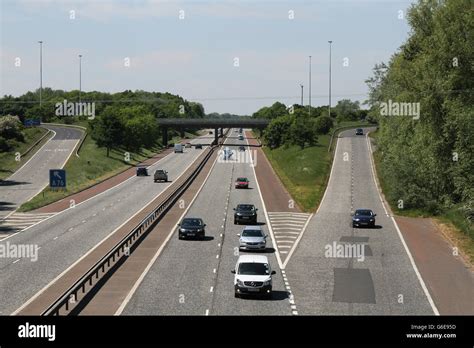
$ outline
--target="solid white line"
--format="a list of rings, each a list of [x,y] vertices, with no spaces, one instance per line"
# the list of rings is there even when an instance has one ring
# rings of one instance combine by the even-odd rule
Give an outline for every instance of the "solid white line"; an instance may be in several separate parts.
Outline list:
[[[416,274],[422,288],[433,311],[435,315],[440,315],[438,310],[428,290],[416,265],[413,257],[406,243],[397,223],[392,215],[391,219],[397,231],[399,237],[411,263],[412,267]],[[368,142],[368,147],[370,162],[372,169],[372,173],[374,181],[376,185],[377,191],[378,193],[385,211],[387,212],[385,205],[383,201],[380,189],[377,184],[375,174],[374,167],[374,163],[372,153],[372,149],[370,141],[368,138],[370,131],[366,133],[366,137]]]
[[[254,165],[251,165],[254,175],[255,181],[257,188],[261,201],[265,216],[271,239],[276,251],[275,255],[280,269],[284,269],[279,253],[278,247],[276,244],[272,228],[269,217],[261,191],[255,169]],[[254,160],[252,156],[252,153],[250,151],[250,158],[252,159],[252,163],[254,163]],[[245,140],[247,144],[248,145],[249,145],[247,137],[246,136]]]
[[[307,220],[302,230],[294,244],[292,249],[290,250],[289,254],[286,259],[284,265],[285,268],[292,255],[296,249],[299,243],[303,236],[304,232],[305,232],[308,225],[313,215],[312,213],[309,218]],[[337,148],[337,145],[336,146]]]
[[[176,228],[174,226],[170,231],[167,237],[145,269],[135,283],[114,315],[121,315],[121,314],[144,279],[146,275],[149,271],[161,253],[164,248],[168,243],[172,236]],[[178,220],[181,220],[189,210],[203,188],[213,170],[214,167],[217,162],[217,156],[209,172],[193,198],[184,211]],[[208,314],[209,310],[207,310],[206,315]]]
[[[327,185],[324,193],[317,210],[315,214],[318,214],[319,211],[327,194],[327,192],[330,186],[331,180],[333,176],[333,172],[334,170],[337,153],[339,142],[339,135],[336,143],[336,147],[334,153],[331,170]]]

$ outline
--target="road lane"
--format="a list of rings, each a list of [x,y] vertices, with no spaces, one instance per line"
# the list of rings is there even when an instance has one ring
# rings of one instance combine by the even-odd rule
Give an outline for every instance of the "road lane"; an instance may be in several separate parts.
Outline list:
[[[272,266],[277,272],[273,279],[274,296],[272,300],[257,299],[253,298],[243,299],[234,298],[233,275],[230,271],[234,268],[238,255],[238,235],[244,226],[233,225],[233,208],[239,203],[254,203],[259,209],[259,220],[264,230],[268,234],[262,205],[252,168],[248,163],[239,163],[230,161],[226,163],[216,163],[207,181],[186,215],[202,217],[207,225],[206,230],[207,239],[205,241],[179,240],[176,231],[131,298],[122,314],[127,315],[281,315],[291,315],[290,305],[287,299],[287,294],[274,252],[272,243],[269,237],[267,255]],[[232,186],[237,176],[247,176],[250,181],[250,190],[237,190]],[[232,130],[225,144],[243,145],[247,143],[237,139],[236,133]],[[228,147],[238,151],[236,147]]]
[[[62,212],[45,221],[1,242],[2,244],[19,245],[35,245],[40,247],[37,262],[32,262],[26,258],[16,262],[11,258],[0,258],[0,314],[9,314],[15,310],[87,252],[137,212],[147,203],[151,201],[168,187],[171,183],[154,183],[151,175],[147,177],[134,177],[123,183],[83,203]],[[174,180],[185,171],[188,166],[195,160],[202,151],[191,148],[185,150],[184,154],[176,154],[172,153],[150,167],[149,171],[152,175],[155,169],[160,168],[168,170],[170,180]],[[190,141],[196,143],[202,141],[199,137]]]
[[[0,210],[0,221],[12,213],[21,205],[33,197],[43,189],[49,182],[49,169],[55,169],[62,168],[74,149],[83,134],[81,130],[74,128],[48,125],[44,127],[54,132],[53,137],[49,140],[17,171],[4,181],[0,181],[0,200],[5,208]],[[0,226],[0,233],[15,232],[15,229]]]
[[[433,310],[424,292],[391,218],[386,214],[373,179],[367,142],[365,136],[354,136],[354,129],[341,133],[336,149],[333,174],[329,182],[326,194],[318,212],[311,220],[301,241],[286,268],[286,272],[300,314],[323,315],[391,314],[402,315],[433,314]],[[352,228],[350,212],[359,208],[369,208],[377,213],[377,227],[373,229]],[[342,257],[327,252],[334,251],[336,245],[361,245],[359,250],[364,250],[363,257],[350,258],[348,252]]]

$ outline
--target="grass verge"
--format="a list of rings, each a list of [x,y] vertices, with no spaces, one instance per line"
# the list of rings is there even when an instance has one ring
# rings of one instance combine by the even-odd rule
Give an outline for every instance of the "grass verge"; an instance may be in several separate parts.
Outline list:
[[[411,217],[433,218],[435,224],[438,228],[453,245],[459,248],[468,264],[473,268],[474,260],[474,230],[473,225],[468,222],[461,211],[462,205],[455,205],[449,209],[442,211],[439,215],[434,216],[428,212],[421,209],[399,209],[396,203],[386,199],[392,211],[397,215]],[[382,190],[388,198],[390,195],[390,184],[385,178],[381,169],[381,155],[379,151],[375,151],[374,158],[377,176]],[[369,134],[370,137],[377,141],[377,131]]]
[[[267,147],[262,147],[265,153],[275,171],[290,194],[300,207],[305,211],[313,211],[319,204],[325,189],[330,170],[332,154],[327,151],[329,143],[330,135],[323,135],[318,138],[318,145],[302,149],[297,146],[282,147],[272,150]]]
[[[24,128],[22,132],[24,136],[24,142],[18,142],[14,148],[11,151],[0,153],[0,180],[6,179],[27,162],[44,143],[48,141],[51,135],[46,136],[43,140],[34,146],[28,154],[22,157],[20,161],[16,161],[16,153],[22,154],[25,152],[43,136],[49,131],[47,129],[39,127]]]

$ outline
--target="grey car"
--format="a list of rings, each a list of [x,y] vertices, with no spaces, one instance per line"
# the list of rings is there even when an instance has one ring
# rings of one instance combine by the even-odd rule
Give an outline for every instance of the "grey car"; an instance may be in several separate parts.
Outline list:
[[[241,234],[238,234],[239,238],[239,250],[266,250],[266,241],[267,237],[264,233],[260,226],[246,226],[243,230]]]

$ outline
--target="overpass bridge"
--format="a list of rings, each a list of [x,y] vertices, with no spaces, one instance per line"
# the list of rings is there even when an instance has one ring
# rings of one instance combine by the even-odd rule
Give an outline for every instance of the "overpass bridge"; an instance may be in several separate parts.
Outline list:
[[[215,143],[217,143],[219,135],[219,130],[222,137],[224,128],[251,128],[264,129],[269,124],[269,120],[265,119],[258,119],[246,117],[241,117],[239,118],[228,118],[224,119],[212,118],[197,118],[162,118],[157,121],[163,133],[163,143],[166,147],[168,143],[168,131],[170,128],[180,130],[184,137],[184,129],[188,129],[193,128],[198,129],[209,128],[213,128],[214,130]]]

